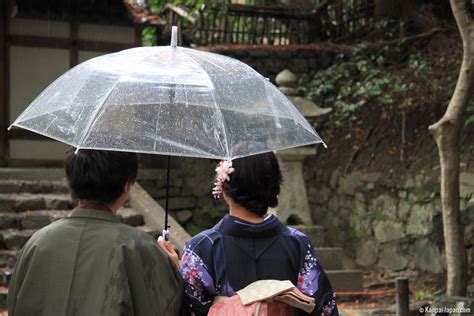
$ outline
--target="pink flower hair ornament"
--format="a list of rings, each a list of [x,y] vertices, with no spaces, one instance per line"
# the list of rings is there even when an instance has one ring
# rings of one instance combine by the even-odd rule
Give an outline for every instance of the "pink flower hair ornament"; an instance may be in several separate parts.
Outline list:
[[[230,179],[229,175],[233,173],[236,169],[232,168],[232,163],[229,159],[225,161],[221,161],[218,165],[215,170],[217,174],[215,183],[213,184],[215,185],[212,191],[212,196],[213,194],[214,199],[219,199],[221,196],[223,192],[223,188],[224,184],[225,181],[229,181]]]

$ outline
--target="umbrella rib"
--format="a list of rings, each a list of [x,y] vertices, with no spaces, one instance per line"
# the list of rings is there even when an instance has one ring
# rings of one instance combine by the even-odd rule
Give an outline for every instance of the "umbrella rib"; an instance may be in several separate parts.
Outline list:
[[[227,134],[224,115],[223,115],[221,110],[218,105],[213,92],[210,88],[209,92],[212,98],[214,106],[216,110],[216,111],[221,118],[221,128],[224,135],[224,145],[226,153],[227,159],[231,159],[230,158],[229,146],[227,140]],[[198,67],[206,74],[209,79],[209,80],[212,84],[212,81],[205,69],[197,62],[195,61],[193,57],[199,55],[189,54],[188,54],[187,50],[186,53],[196,65]],[[222,68],[217,65],[214,66],[218,67],[222,69]]]
[[[80,146],[89,135],[91,129],[93,124],[96,122],[99,117],[99,114],[110,96],[115,87],[118,83],[120,80],[121,76],[119,76],[119,78],[114,83],[108,92],[107,95],[102,103],[95,112],[91,119],[86,127],[85,132],[81,138],[77,145],[77,151],[80,147]]]

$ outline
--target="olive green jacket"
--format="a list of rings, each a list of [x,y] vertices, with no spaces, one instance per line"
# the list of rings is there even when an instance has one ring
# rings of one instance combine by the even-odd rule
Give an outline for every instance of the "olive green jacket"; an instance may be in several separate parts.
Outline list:
[[[9,288],[8,297],[9,316],[23,316],[42,315],[46,316],[103,315],[178,315],[182,301],[182,282],[179,272],[165,253],[156,243],[154,239],[138,229],[122,224],[118,218],[109,211],[88,209],[76,209],[66,218],[53,223],[37,232],[33,236],[26,244],[19,255]]]

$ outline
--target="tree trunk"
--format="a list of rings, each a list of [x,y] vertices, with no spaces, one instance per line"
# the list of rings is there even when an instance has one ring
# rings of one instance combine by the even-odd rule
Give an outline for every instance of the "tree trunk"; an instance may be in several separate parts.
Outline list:
[[[474,44],[473,38],[474,32],[474,26],[464,0],[450,0],[452,9],[463,41],[463,59],[456,87],[444,116],[436,123],[430,126],[429,129],[433,135],[437,145],[440,158],[441,180],[441,196],[443,219],[443,230],[445,242],[447,269],[447,296],[465,296],[467,288],[467,258],[464,243],[463,229],[460,219],[459,173],[460,169],[460,139],[463,115],[472,95],[474,84],[473,70]]]

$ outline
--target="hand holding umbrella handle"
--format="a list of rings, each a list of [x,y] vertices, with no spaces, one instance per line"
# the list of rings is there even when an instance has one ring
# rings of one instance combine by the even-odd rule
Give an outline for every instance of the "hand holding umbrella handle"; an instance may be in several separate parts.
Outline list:
[[[164,227],[166,228],[162,230],[162,236],[165,241],[169,241],[170,234],[169,230],[169,226],[166,226],[168,227]]]

